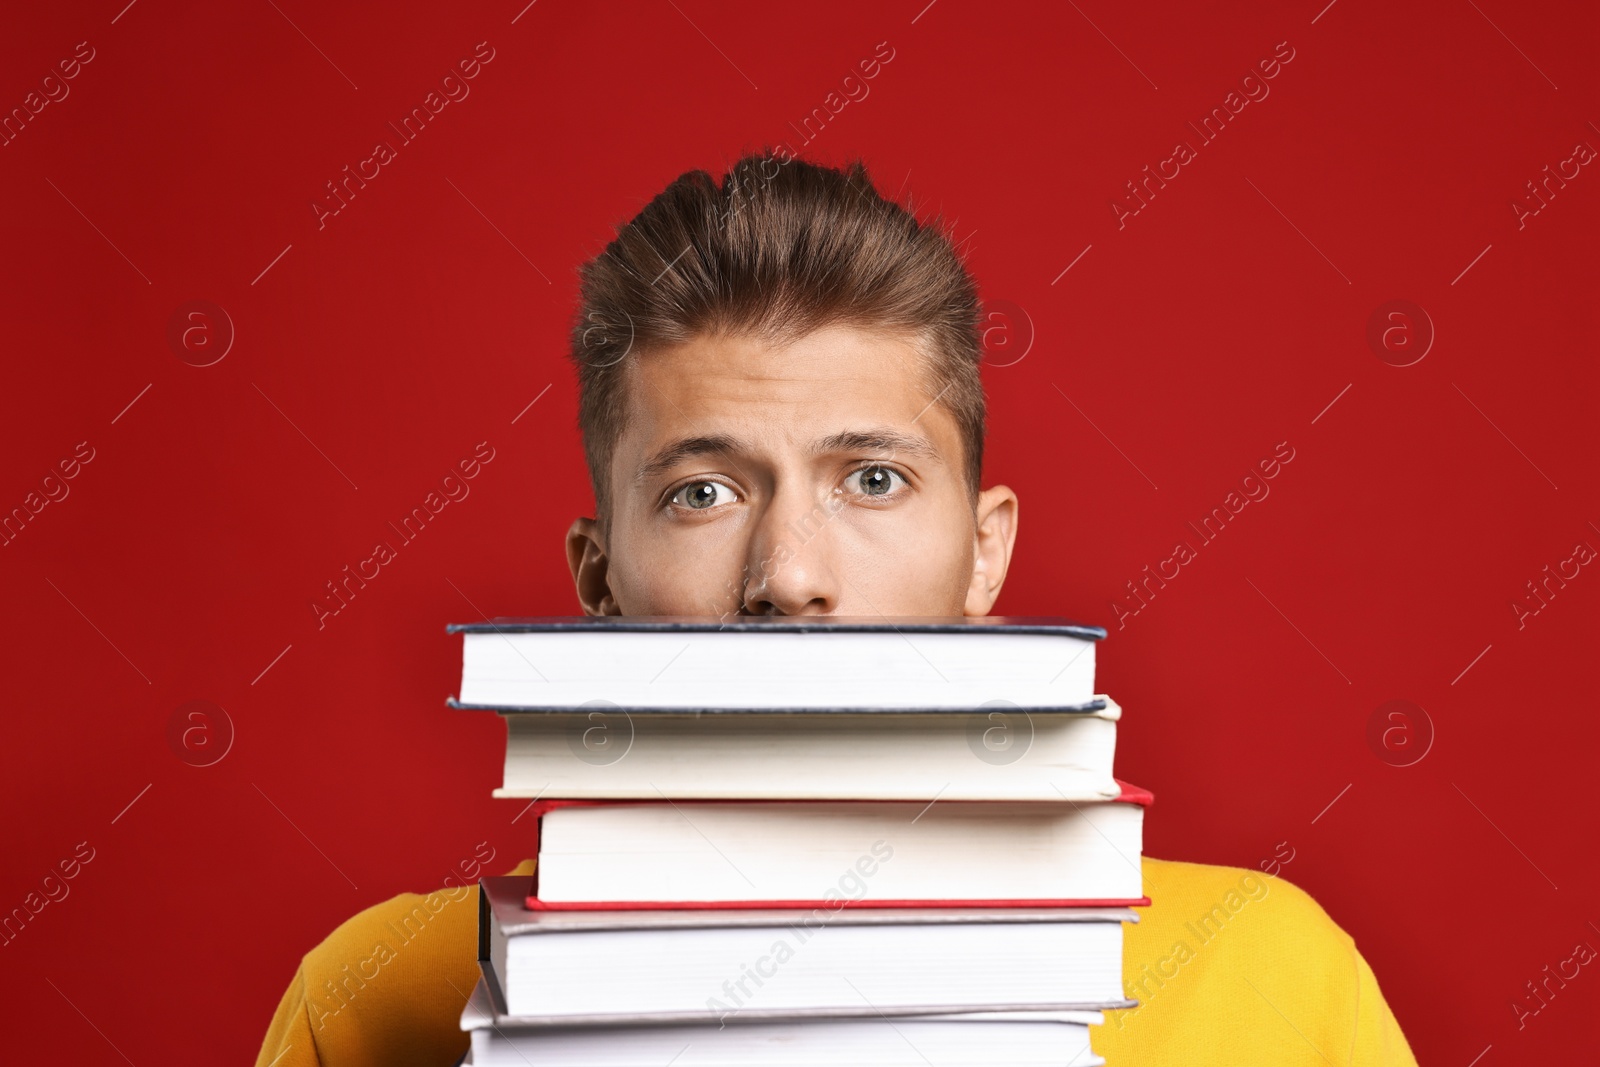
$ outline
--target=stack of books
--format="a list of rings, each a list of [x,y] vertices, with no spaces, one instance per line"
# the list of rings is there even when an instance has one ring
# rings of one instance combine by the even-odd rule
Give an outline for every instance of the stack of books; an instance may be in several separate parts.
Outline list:
[[[461,1016],[474,1066],[619,1067],[854,1064],[960,1067],[1099,1065],[1087,1029],[1130,1002],[1121,988],[1123,928],[1142,904],[1143,817],[1151,795],[1112,777],[1119,706],[1094,690],[1095,647],[1106,631],[1056,618],[581,618],[501,619],[448,627],[465,639],[458,707],[498,712],[509,733],[501,797],[526,799],[538,829],[535,875],[481,880],[480,980]]]

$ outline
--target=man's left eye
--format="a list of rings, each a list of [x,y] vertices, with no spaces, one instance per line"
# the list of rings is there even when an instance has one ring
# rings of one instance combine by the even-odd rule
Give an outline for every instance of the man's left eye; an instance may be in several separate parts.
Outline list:
[[[845,489],[867,496],[884,496],[893,494],[906,484],[903,476],[890,468],[878,466],[868,466],[853,472],[846,478]]]

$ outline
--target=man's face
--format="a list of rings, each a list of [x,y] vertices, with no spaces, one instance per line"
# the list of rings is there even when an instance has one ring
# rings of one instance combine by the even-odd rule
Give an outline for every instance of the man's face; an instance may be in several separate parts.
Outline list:
[[[628,415],[611,459],[609,520],[604,533],[593,519],[577,519],[568,534],[568,555],[583,606],[591,614],[658,615],[982,615],[988,613],[1003,581],[1015,536],[1017,497],[1004,485],[985,490],[974,503],[966,488],[961,436],[908,337],[832,326],[778,348],[747,337],[706,337],[628,360],[624,370]]]

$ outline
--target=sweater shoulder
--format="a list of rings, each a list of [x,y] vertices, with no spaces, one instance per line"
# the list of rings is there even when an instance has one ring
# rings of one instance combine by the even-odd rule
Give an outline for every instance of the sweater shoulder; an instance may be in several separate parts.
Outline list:
[[[1238,933],[1239,948],[1261,957],[1283,955],[1298,968],[1318,959],[1342,968],[1350,967],[1355,943],[1311,894],[1283,876],[1237,867],[1145,858],[1143,865],[1145,884],[1153,905],[1140,911],[1142,925],[1150,932],[1181,934],[1193,940],[1222,943],[1222,935],[1230,928]]]
[[[322,979],[340,971],[357,956],[370,956],[377,945],[386,944],[397,950],[402,947],[453,951],[461,946],[462,929],[469,930],[471,947],[475,957],[479,889],[475,885],[441,888],[427,893],[403,892],[365,908],[344,920],[303,958],[301,970],[310,988],[320,988]],[[506,875],[532,874],[533,860],[524,860]],[[430,930],[440,931],[441,937],[425,939],[422,935]]]
[[[399,958],[399,950],[405,949],[410,956],[419,948],[444,947],[440,942],[460,940],[452,937],[428,937],[429,933],[454,932],[468,923],[476,930],[478,888],[474,886],[439,890],[425,894],[410,892],[401,893],[364,909],[344,920],[304,957],[301,969],[309,989],[321,988],[322,979],[334,976],[364,957],[373,956],[379,945],[387,945]]]
[[[1154,1067],[1189,1062],[1195,1048],[1211,1049],[1220,1062],[1295,1064],[1349,1063],[1360,1003],[1360,957],[1353,942],[1309,893],[1281,877],[1246,868],[1144,859],[1143,870],[1150,906],[1137,910],[1141,921],[1126,928],[1123,968],[1124,993],[1139,1006],[1111,1013],[1095,1040],[1095,1049],[1110,1060],[1129,1059]]]
[[[449,1062],[465,1048],[466,1038],[458,1026],[460,1012],[477,979],[478,886],[457,886],[424,893],[401,893],[351,915],[303,958],[300,969],[307,1023],[323,1065],[381,1062],[392,1065]],[[525,861],[509,874],[531,873],[533,861]]]

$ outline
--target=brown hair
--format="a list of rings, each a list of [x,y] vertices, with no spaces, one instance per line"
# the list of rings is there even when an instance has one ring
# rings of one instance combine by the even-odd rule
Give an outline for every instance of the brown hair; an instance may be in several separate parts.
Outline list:
[[[979,374],[981,313],[976,288],[948,235],[941,216],[922,223],[906,208],[880,196],[859,159],[841,171],[768,150],[738,159],[719,183],[703,169],[684,172],[641,210],[596,257],[580,269],[580,303],[570,335],[570,355],[576,366],[580,393],[579,421],[599,515],[606,516],[610,456],[627,418],[623,359],[706,335],[751,334],[775,345],[831,324],[911,333],[930,373],[930,400],[943,404],[956,420],[963,440],[966,483],[974,501],[979,490],[984,438],[985,401]]]

